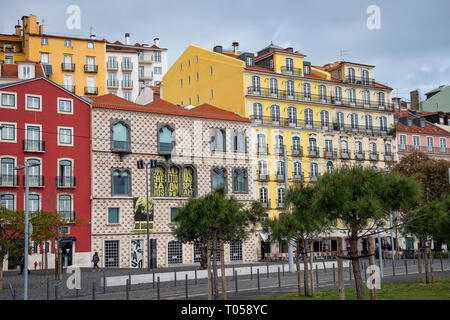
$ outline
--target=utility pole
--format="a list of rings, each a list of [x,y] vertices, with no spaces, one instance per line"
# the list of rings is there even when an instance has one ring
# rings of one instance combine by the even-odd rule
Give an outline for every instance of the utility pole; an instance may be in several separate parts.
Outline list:
[[[392,263],[394,264],[395,257],[394,259],[395,251],[394,246],[393,229],[392,211],[393,210],[390,210],[389,217],[390,221],[390,225],[391,241],[391,247]]]
[[[283,145],[284,151],[284,159],[285,167],[284,165],[285,185],[285,198],[289,189],[288,170],[287,153],[287,149],[286,145]],[[293,250],[293,247],[290,240],[288,242],[288,256],[289,268],[289,272],[294,272]],[[286,209],[287,213],[290,213],[290,207],[289,203],[286,203]],[[299,254],[297,251],[297,258]]]

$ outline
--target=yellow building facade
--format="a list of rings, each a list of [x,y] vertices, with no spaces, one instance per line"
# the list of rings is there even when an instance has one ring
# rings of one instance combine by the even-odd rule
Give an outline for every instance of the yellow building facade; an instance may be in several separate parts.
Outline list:
[[[213,51],[190,45],[169,70],[163,79],[162,97],[173,103],[185,105],[197,105],[208,103],[251,119],[253,132],[249,150],[254,154],[256,192],[254,196],[264,204],[273,219],[284,211],[285,181],[285,168],[287,168],[289,185],[302,181],[308,182],[316,180],[318,176],[337,167],[358,165],[384,169],[394,160],[396,152],[393,133],[393,113],[390,94],[392,89],[375,82],[372,77],[373,66],[344,62],[339,62],[321,67],[313,66],[305,60],[305,55],[288,48],[284,49],[272,44],[255,54],[224,50],[219,46],[214,47]],[[286,145],[286,164],[283,150]]]
[[[44,27],[37,22],[37,17],[32,15],[22,17],[22,30],[19,30],[23,37],[23,50],[25,59],[36,61],[40,61],[44,66],[46,72],[51,80],[80,96],[92,96],[101,95],[106,93],[106,40],[99,40],[92,36],[89,38],[79,38],[67,36],[59,36],[44,33]]]
[[[19,35],[14,35],[0,34],[0,58],[4,63],[11,64],[15,63],[17,61],[22,61],[25,57],[23,51],[22,39]]]

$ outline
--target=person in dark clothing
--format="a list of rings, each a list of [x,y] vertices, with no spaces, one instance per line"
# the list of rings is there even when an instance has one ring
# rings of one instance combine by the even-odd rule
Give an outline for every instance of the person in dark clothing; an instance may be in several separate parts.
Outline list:
[[[100,260],[97,252],[95,252],[93,256],[92,262],[94,263],[93,269],[93,273],[94,272],[96,268],[100,271],[99,268],[98,264],[99,260]]]
[[[25,262],[25,261],[23,254],[19,263],[20,267],[20,271],[19,275],[22,275],[23,273]],[[28,274],[30,274],[30,272],[28,269]]]

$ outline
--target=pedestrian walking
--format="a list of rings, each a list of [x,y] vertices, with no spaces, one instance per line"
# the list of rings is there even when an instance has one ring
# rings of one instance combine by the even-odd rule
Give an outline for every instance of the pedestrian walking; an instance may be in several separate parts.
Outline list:
[[[92,261],[94,264],[93,269],[93,271],[94,273],[96,268],[100,271],[98,264],[99,260],[100,260],[97,252],[95,252],[93,256]]]
[[[23,254],[19,263],[20,267],[20,271],[19,275],[22,275],[23,273],[25,262],[24,256]],[[30,272],[28,269],[28,274],[30,274]]]

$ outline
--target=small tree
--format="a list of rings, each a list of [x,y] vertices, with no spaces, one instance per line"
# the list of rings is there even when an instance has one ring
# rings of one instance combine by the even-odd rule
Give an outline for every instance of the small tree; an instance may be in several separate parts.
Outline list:
[[[329,215],[329,220],[340,220],[347,234],[350,245],[349,257],[351,260],[355,282],[357,297],[360,300],[364,299],[364,294],[359,259],[358,243],[361,238],[374,234],[378,221],[384,221],[388,216],[389,210],[395,210],[409,208],[417,203],[420,196],[420,185],[414,180],[395,174],[384,173],[367,168],[353,167],[349,169],[339,169],[321,176],[317,182],[315,196],[311,207],[317,212],[324,212]]]

